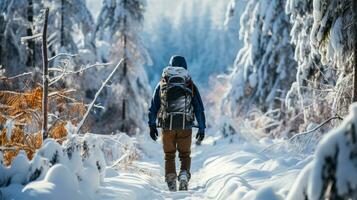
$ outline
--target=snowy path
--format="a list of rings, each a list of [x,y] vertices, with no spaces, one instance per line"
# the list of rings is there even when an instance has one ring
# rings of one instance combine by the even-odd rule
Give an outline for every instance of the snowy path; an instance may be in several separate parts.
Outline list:
[[[212,137],[208,137],[205,141],[202,146],[193,145],[192,160],[192,168],[191,166],[192,177],[188,191],[184,192],[169,192],[164,181],[163,157],[162,153],[161,144],[157,143],[147,142],[144,149],[141,150],[148,153],[140,160],[134,162],[125,168],[110,171],[112,175],[105,179],[105,183],[101,187],[98,193],[98,199],[260,199],[258,195],[264,195],[264,199],[282,199],[286,197],[287,193],[298,173],[301,169],[311,159],[305,159],[295,158],[291,155],[287,154],[268,153],[264,155],[258,153],[260,148],[256,146],[252,146],[245,142],[237,142],[230,144],[228,139],[220,139]],[[279,195],[279,197],[275,196],[272,191]]]

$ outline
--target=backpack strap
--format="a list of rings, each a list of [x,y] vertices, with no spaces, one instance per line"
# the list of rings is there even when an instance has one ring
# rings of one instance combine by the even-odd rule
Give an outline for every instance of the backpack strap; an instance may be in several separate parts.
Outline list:
[[[191,88],[192,94],[192,98],[194,95],[194,84],[192,80],[193,79],[191,79],[188,84],[187,86],[190,88]]]

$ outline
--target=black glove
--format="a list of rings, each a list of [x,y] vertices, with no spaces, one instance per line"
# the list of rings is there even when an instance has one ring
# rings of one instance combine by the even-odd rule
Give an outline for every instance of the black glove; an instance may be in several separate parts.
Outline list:
[[[158,136],[158,131],[156,127],[157,126],[150,126],[150,135],[153,140],[156,141]]]
[[[199,142],[199,143],[203,140],[205,136],[205,132],[204,129],[199,129],[196,135],[197,142]]]

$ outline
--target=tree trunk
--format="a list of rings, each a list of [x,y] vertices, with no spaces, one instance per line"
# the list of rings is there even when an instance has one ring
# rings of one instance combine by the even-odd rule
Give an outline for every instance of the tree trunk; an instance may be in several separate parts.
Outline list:
[[[123,23],[122,35],[123,37],[123,56],[124,60],[123,65],[123,79],[124,81],[128,79],[126,79],[127,73],[127,37],[126,33],[127,27],[127,18],[125,12],[127,9],[127,0],[124,0],[123,3],[123,7],[125,11],[124,10]],[[126,110],[127,108],[126,103],[127,105],[126,99],[127,98],[123,97],[122,108],[122,126],[120,131],[122,132],[126,132],[127,131]]]
[[[35,67],[35,40],[28,40],[27,46],[28,48],[28,52],[26,66],[29,67]],[[27,29],[27,35],[29,36],[33,35],[32,27],[34,20],[33,0],[28,0],[27,17],[29,25],[29,26]]]
[[[42,44],[43,64],[43,94],[42,109],[43,119],[42,130],[43,140],[45,140],[48,136],[47,119],[48,121],[48,109],[47,111],[48,105],[48,64],[47,45],[47,28],[48,20],[49,8],[46,8],[45,13],[45,18],[42,35]]]
[[[0,12],[0,66],[5,64],[4,61],[3,57],[6,57],[3,55],[3,51],[4,41],[5,43],[4,38],[5,20],[4,17]]]
[[[62,48],[65,44],[64,39],[65,35],[64,24],[64,12],[65,8],[64,6],[65,2],[64,1],[66,0],[61,0],[61,27],[60,34],[61,32],[60,44]]]
[[[353,22],[352,26],[352,30],[353,34],[352,33],[353,39],[353,60],[352,65],[354,72],[353,94],[353,98],[352,100],[353,102],[357,102],[357,9],[357,2],[356,0],[352,0],[352,7],[351,5],[352,13],[352,22]]]

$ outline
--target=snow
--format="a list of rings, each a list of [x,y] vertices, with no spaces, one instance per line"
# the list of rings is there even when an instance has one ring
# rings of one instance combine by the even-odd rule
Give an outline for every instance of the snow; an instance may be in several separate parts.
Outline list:
[[[151,142],[146,134],[143,138],[137,138],[139,142],[139,147],[142,151],[142,157],[138,160],[124,167],[118,168],[118,176],[111,175],[104,179],[104,184],[100,186],[97,199],[140,199],[144,198],[157,199],[265,199],[261,197],[267,195],[272,199],[283,199],[287,194],[292,184],[291,180],[296,178],[300,170],[306,164],[298,164],[305,160],[298,157],[294,158],[294,155],[286,154],[280,152],[261,154],[258,151],[265,145],[265,141],[257,146],[240,139],[236,136],[235,142],[231,142],[230,138],[224,139],[214,134],[206,138],[201,146],[196,146],[193,142],[192,157],[192,169],[191,167],[192,178],[190,182],[188,191],[172,192],[168,192],[164,177],[162,144]]]
[[[11,177],[10,182],[11,180],[11,184],[22,184],[26,182],[27,174],[27,173],[29,169],[29,161],[24,151],[20,151],[19,153],[14,159],[10,168],[8,177]]]
[[[23,188],[21,192],[23,196],[27,199],[45,200],[49,199],[53,200],[68,199],[78,200],[87,198],[82,194],[78,191],[78,182],[75,176],[70,172],[68,168],[61,164],[55,164],[48,172],[44,180],[32,182],[27,185]]]
[[[6,137],[7,141],[10,141],[11,139],[11,137],[14,126],[15,125],[13,120],[12,119],[8,119],[8,121],[7,119],[5,123],[6,133]]]
[[[113,136],[104,136],[89,134],[82,136],[72,135],[61,145],[57,144],[52,140],[46,140],[44,146],[38,151],[30,162],[26,158],[24,153],[20,153],[15,159],[9,171],[4,168],[7,176],[12,177],[10,186],[0,187],[0,191],[6,199],[59,199],[63,198],[78,199],[141,199],[145,198],[156,199],[259,199],[265,197],[269,199],[285,199],[293,183],[300,171],[312,159],[280,149],[275,151],[261,152],[263,148],[276,142],[268,138],[254,142],[250,142],[237,134],[224,138],[221,134],[210,129],[208,135],[200,146],[196,146],[193,140],[192,149],[192,166],[191,170],[192,176],[188,191],[169,192],[164,181],[163,156],[161,142],[154,142],[150,140],[148,134],[139,135],[134,138],[121,134]]]
[[[234,135],[229,134],[224,137],[220,132],[213,129],[208,129],[207,136],[201,145],[197,146],[193,140],[192,147],[192,163],[191,172],[192,176],[188,191],[169,192],[164,181],[164,159],[161,142],[152,142],[147,133],[133,137],[122,134],[107,136],[91,134],[86,134],[82,136],[72,135],[61,145],[50,139],[46,140],[43,147],[37,152],[33,160],[28,161],[24,152],[20,152],[9,168],[1,166],[0,170],[10,179],[10,185],[2,186],[0,191],[6,199],[61,199],[66,198],[77,199],[214,199],[272,200],[293,199],[304,199],[306,194],[310,199],[320,199],[320,195],[325,192],[327,170],[331,164],[335,167],[335,179],[327,179],[336,181],[336,195],[351,195],[349,188],[354,192],[357,187],[357,172],[354,157],[350,157],[356,149],[356,131],[351,131],[357,122],[357,103],[351,109],[351,113],[338,128],[325,135],[317,147],[314,155],[297,153],[287,148],[294,148],[294,144],[289,146],[277,145],[277,148],[267,151],[262,151],[272,145],[279,144],[282,139],[256,138],[249,136],[255,130],[242,128],[250,125],[240,126],[233,125]],[[332,158],[331,162],[326,162],[326,157]],[[7,179],[0,176],[0,183]],[[234,121],[227,121],[231,126]],[[316,125],[310,124],[311,129]],[[37,168],[41,172],[35,172]]]

